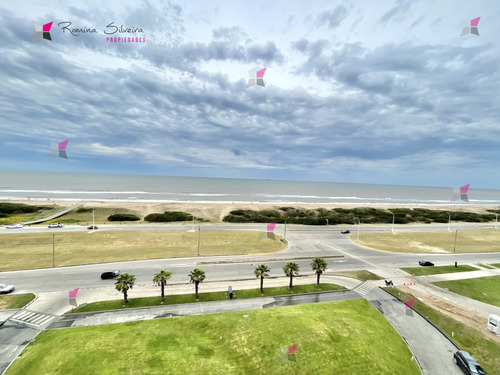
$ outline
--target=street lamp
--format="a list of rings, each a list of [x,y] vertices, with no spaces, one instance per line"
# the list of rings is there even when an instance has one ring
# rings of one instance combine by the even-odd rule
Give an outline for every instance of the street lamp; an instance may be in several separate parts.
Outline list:
[[[286,227],[288,216],[285,220],[284,227],[284,239],[286,239]]]
[[[199,224],[198,226],[198,230],[199,228],[198,233],[199,233],[198,238],[198,256],[200,256],[200,242],[201,232],[201,228]]]
[[[53,254],[51,255],[53,255],[52,259],[53,263],[52,267],[55,267],[55,234],[53,234],[53,247],[52,245],[53,249]]]
[[[326,219],[326,225],[328,226],[329,221],[330,220]]]
[[[498,229],[497,225],[498,223],[498,218],[499,214],[498,213],[494,215],[496,215],[495,229]]]
[[[456,252],[456,248],[457,240],[458,230],[457,228],[455,235],[454,251],[455,254]]]
[[[451,215],[448,211],[449,218],[448,227],[448,231],[452,231],[450,229],[451,219]]]
[[[358,217],[358,223],[357,236],[357,240],[359,240],[360,225],[360,220]]]
[[[395,219],[395,215],[396,214],[392,213],[393,218],[392,223],[392,234],[394,234],[394,227]]]

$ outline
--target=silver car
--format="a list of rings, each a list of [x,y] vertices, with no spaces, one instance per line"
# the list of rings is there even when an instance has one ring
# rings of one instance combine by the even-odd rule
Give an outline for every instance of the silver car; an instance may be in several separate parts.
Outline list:
[[[5,228],[8,229],[18,229],[23,228],[23,224],[18,223],[16,224],[11,224],[6,226]]]
[[[10,285],[0,284],[0,294],[4,294],[9,293],[15,290],[15,286],[14,285]]]

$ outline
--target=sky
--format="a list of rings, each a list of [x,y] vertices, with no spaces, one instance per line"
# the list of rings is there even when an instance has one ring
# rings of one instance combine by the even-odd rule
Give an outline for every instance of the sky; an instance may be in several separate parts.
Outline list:
[[[476,188],[500,189],[500,94],[500,3],[496,1],[268,1],[104,1],[45,1],[2,2],[0,9],[3,35],[0,47],[0,169],[8,170],[273,179],[429,186],[460,186],[469,183]],[[246,87],[250,69],[265,69],[264,86]],[[68,140],[67,158],[50,158],[51,144]],[[34,40],[35,26],[51,22],[50,39]],[[461,35],[464,24],[479,16],[478,35]],[[140,37],[139,42],[109,42],[109,37]],[[115,26],[130,30],[118,33]]]

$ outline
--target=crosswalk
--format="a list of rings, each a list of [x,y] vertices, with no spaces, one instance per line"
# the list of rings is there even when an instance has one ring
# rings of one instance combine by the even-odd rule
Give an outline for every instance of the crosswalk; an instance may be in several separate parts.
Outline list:
[[[354,291],[363,296],[367,295],[369,292],[378,287],[377,286],[375,283],[365,282],[355,288]]]
[[[43,313],[27,310],[21,310],[13,315],[9,320],[13,321],[26,324],[37,327],[40,327],[47,324],[55,318],[56,316]]]

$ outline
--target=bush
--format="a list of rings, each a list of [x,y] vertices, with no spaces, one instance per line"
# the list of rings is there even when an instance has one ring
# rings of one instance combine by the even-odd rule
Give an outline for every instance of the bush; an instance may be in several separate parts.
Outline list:
[[[166,211],[163,213],[155,213],[147,215],[143,220],[150,222],[172,222],[185,221],[189,221],[193,220],[193,215],[189,213],[176,211]]]
[[[4,203],[0,203],[0,213],[5,214],[13,214],[32,213],[37,212],[46,208],[47,207],[41,206],[34,206],[23,204]]]
[[[113,214],[108,217],[108,221],[139,221],[140,219],[139,217],[133,214]]]

